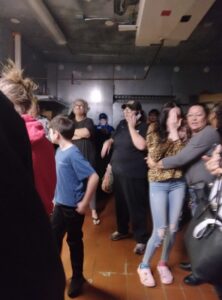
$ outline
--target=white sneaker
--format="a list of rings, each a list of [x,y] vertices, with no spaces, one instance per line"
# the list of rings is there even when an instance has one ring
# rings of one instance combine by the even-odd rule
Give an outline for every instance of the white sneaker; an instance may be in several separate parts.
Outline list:
[[[158,265],[157,268],[158,272],[160,276],[160,279],[163,284],[171,284],[173,281],[173,277],[171,272],[167,266],[162,266]]]
[[[155,282],[154,278],[151,272],[150,268],[140,268],[140,265],[137,270],[140,280],[141,283],[145,286],[150,287],[154,287],[156,285]]]

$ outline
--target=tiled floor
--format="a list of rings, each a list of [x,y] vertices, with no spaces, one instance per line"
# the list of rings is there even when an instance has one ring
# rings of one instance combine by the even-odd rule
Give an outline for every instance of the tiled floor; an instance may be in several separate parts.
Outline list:
[[[178,268],[178,263],[186,258],[182,238],[182,232],[179,232],[177,238],[170,260],[170,265],[174,275],[174,284],[166,286],[160,283],[156,269],[155,270],[160,254],[159,248],[152,262],[152,266],[157,284],[155,288],[147,288],[142,286],[139,281],[136,271],[138,265],[141,259],[141,257],[134,254],[132,250],[135,244],[134,240],[130,239],[115,242],[110,240],[110,235],[115,229],[115,223],[113,197],[111,197],[102,203],[104,207],[101,213],[101,219],[102,221],[100,225],[93,225],[89,213],[87,215],[84,226],[85,258],[85,276],[90,284],[85,284],[83,294],[75,299],[84,300],[144,300],[217,300],[217,297],[211,285],[206,284],[195,287],[186,286],[183,282],[183,277],[187,275],[187,272],[183,271]],[[64,243],[62,258],[64,264],[67,280],[67,286],[71,274],[71,270],[67,245]],[[65,299],[70,299],[66,294]]]

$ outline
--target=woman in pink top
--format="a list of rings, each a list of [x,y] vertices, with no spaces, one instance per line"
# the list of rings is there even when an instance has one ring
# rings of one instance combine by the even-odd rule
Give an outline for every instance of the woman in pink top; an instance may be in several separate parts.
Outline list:
[[[53,202],[52,202],[54,194],[56,179],[55,165],[54,152],[54,148],[51,142],[49,142],[45,136],[45,132],[41,123],[30,115],[29,111],[32,106],[33,96],[33,92],[37,87],[31,79],[23,77],[23,71],[16,68],[12,61],[9,64],[3,68],[0,80],[0,89],[9,99],[13,104],[15,109],[21,116],[25,122],[31,144],[32,152],[32,158],[34,174],[35,184],[36,189],[42,200],[47,214],[51,214],[53,207]]]

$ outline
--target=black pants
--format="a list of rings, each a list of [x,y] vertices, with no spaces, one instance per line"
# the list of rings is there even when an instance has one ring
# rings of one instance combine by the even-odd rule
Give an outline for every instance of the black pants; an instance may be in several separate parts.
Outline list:
[[[132,229],[134,236],[135,240],[139,243],[146,243],[148,239],[147,221],[148,195],[148,184],[146,178],[142,179],[138,178],[130,178],[119,175],[114,173],[114,191],[116,211],[117,228],[118,232],[123,233],[128,233],[129,229],[129,221],[131,221]]]
[[[70,256],[73,274],[73,277],[78,278],[83,277],[83,262],[84,258],[83,235],[82,228],[84,220],[84,216],[77,213],[74,208],[69,207],[61,205],[62,206],[56,205],[52,214],[51,219],[52,229],[55,236],[59,251],[61,253],[63,239],[66,232],[67,234],[67,241],[69,248],[70,252]]]

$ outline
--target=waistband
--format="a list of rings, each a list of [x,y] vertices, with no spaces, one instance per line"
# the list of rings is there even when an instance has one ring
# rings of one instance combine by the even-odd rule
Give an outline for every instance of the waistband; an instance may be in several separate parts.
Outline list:
[[[192,184],[188,185],[189,189],[202,189],[208,185],[204,182],[202,181]]]

